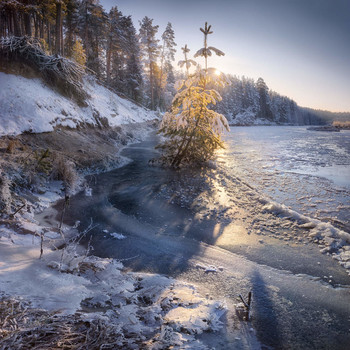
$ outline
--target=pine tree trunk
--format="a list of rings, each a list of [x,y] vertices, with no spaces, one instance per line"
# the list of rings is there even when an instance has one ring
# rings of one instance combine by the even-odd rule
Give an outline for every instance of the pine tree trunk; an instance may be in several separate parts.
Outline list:
[[[26,13],[24,15],[24,20],[25,34],[29,36],[30,37],[32,36],[31,19],[30,14]]]
[[[55,37],[55,53],[57,54],[61,54],[61,20],[62,6],[60,1],[56,2],[56,18]]]
[[[60,53],[63,57],[65,53],[64,52],[64,45],[63,28],[63,18],[62,13],[61,11],[60,22],[60,46],[61,44],[60,49]]]
[[[111,39],[109,36],[108,40],[106,56],[106,77],[108,86],[110,84],[110,80],[111,62],[112,51],[111,44]]]
[[[18,21],[18,17],[16,13],[17,12],[12,11],[12,16],[11,14],[12,22],[11,34],[14,34],[16,36],[21,36],[20,25]]]
[[[89,45],[88,28],[88,11],[87,2],[85,2],[85,14],[84,12],[85,17],[85,21],[84,26],[85,24],[84,33],[84,48],[86,53],[87,61],[88,63],[90,54]]]
[[[35,33],[34,35],[37,39],[39,36],[39,20],[37,16],[35,16],[33,17],[34,21],[34,23]]]
[[[24,18],[23,20],[23,15],[19,15],[19,19],[20,31],[21,32],[20,36],[25,35],[26,32]]]
[[[151,110],[154,110],[155,106],[154,101],[154,79],[153,66],[153,62],[151,60],[151,56],[149,53],[150,67],[150,83],[151,101]]]
[[[66,44],[66,54],[69,58],[70,56],[71,58],[73,49],[74,41],[72,31],[69,31],[68,34]]]
[[[14,22],[12,22],[13,20],[11,12],[8,17],[7,24],[7,33],[9,36],[14,34],[12,23]]]
[[[70,57],[72,56],[73,40],[73,33],[71,21],[70,20],[67,24],[67,28],[66,43],[66,54],[69,58]]]
[[[158,105],[161,106],[161,100],[163,93],[162,88],[163,72],[164,66],[163,68],[164,62],[164,57],[165,45],[165,41],[163,41],[163,44],[161,58],[160,76],[159,89],[159,94]]]
[[[43,39],[44,39],[44,21],[42,18],[40,21],[40,38]]]
[[[47,26],[47,41],[49,49],[50,52],[52,49],[51,31],[51,28],[49,20],[47,20],[46,23],[47,23],[46,28]]]
[[[178,167],[181,162],[182,158],[180,158],[181,152],[182,154],[183,147],[186,141],[187,134],[185,134],[183,138],[177,153],[172,162],[171,161],[171,166],[174,167]]]
[[[185,157],[192,140],[195,134],[197,126],[198,126],[199,122],[199,118],[198,118],[195,126],[186,144],[181,153],[179,151],[177,156],[172,163],[172,166],[178,167],[181,163],[182,159]],[[185,139],[184,140],[185,142]]]

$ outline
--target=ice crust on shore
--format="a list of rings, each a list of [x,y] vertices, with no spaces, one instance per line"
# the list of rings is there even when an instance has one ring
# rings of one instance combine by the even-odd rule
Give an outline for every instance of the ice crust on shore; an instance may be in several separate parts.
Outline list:
[[[264,205],[263,210],[269,212],[288,218],[295,220],[298,222],[299,227],[309,230],[308,237],[311,239],[316,239],[320,244],[322,253],[330,253],[334,259],[339,261],[340,264],[345,267],[350,275],[350,234],[333,226],[329,223],[323,222],[317,219],[311,218],[301,214],[293,210],[282,204],[270,201]]]

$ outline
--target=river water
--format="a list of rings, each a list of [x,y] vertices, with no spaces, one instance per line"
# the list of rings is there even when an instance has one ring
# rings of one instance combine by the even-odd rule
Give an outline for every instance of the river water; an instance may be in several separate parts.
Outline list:
[[[120,259],[130,270],[164,274],[197,284],[210,292],[214,298],[225,299],[232,303],[237,302],[237,294],[247,295],[248,291],[253,290],[253,324],[261,343],[275,349],[346,349],[350,341],[350,279],[345,270],[329,256],[321,254],[316,244],[281,240],[275,237],[283,232],[295,231],[296,236],[300,233],[297,227],[287,219],[260,212],[259,203],[250,187],[280,203],[284,203],[298,212],[330,222],[348,230],[349,225],[349,132],[333,133],[311,132],[302,127],[236,127],[226,137],[226,149],[219,152],[218,159],[227,173],[233,175],[231,183],[224,173],[220,179],[216,179],[215,171],[210,183],[205,172],[198,175],[184,171],[177,172],[148,166],[148,160],[157,155],[154,149],[157,139],[151,135],[149,140],[124,148],[122,155],[132,160],[126,166],[100,175],[87,177],[92,195],[87,197],[83,192],[71,198],[71,204],[66,216],[66,222],[73,225],[76,220],[81,221],[81,227],[86,227],[92,219],[96,226],[87,238],[93,246],[95,255]],[[197,192],[207,192],[207,201],[215,207],[217,199],[211,198],[207,188],[212,182],[221,183],[221,198],[228,197],[227,211],[210,210],[206,216],[198,217],[198,206],[186,206],[186,191],[194,192],[198,202]],[[261,221],[269,224],[268,228],[274,232],[274,237],[261,236],[247,229],[258,214]],[[224,344],[216,349],[247,348],[239,345],[240,340],[225,337],[220,340]],[[222,266],[222,271],[215,274],[209,274],[198,268],[198,264]],[[108,233],[116,233],[126,238],[120,240]],[[250,186],[245,186],[241,179]]]
[[[260,192],[266,195],[276,202],[284,204],[296,211],[307,216],[329,222],[350,233],[350,130],[343,130],[339,132],[324,132],[307,130],[307,127],[283,126],[260,127],[233,127],[226,137],[227,148],[220,153],[220,157],[230,171],[241,177]]]

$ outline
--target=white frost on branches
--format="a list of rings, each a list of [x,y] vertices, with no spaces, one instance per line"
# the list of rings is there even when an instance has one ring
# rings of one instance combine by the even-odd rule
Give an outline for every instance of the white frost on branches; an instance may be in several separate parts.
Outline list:
[[[210,51],[214,51],[216,55],[220,56],[224,56],[226,54],[220,50],[214,47],[210,46],[211,47],[203,48],[199,49],[195,54],[194,57],[198,57],[200,56],[205,57],[212,56],[212,52]]]
[[[213,156],[216,149],[224,147],[221,139],[221,135],[224,130],[229,130],[228,122],[224,116],[210,109],[211,106],[222,100],[222,98],[215,87],[224,86],[230,82],[224,73],[217,74],[217,70],[213,68],[207,68],[207,57],[212,55],[212,51],[221,56],[225,54],[216,48],[207,46],[207,35],[212,33],[209,26],[205,22],[205,29],[199,28],[204,34],[204,48],[200,49],[194,56],[205,56],[205,69],[197,69],[195,73],[190,76],[189,69],[193,61],[187,59],[187,53],[190,51],[186,45],[182,48],[185,59],[179,62],[179,66],[185,66],[187,71],[187,79],[178,81],[175,85],[177,92],[173,100],[171,112],[166,113],[163,118],[160,131],[169,139],[159,146],[163,151],[162,161],[174,167],[178,167],[182,162],[193,163],[202,163],[208,160]]]
[[[66,94],[69,91],[83,102],[88,97],[83,88],[83,78],[85,75],[85,68],[77,63],[58,55],[47,55],[41,46],[40,39],[27,37],[18,37],[12,36],[10,37],[4,37],[0,39],[0,55],[10,60],[18,60],[29,64],[37,69],[45,78],[50,84],[55,86],[60,85]]]
[[[188,61],[184,60],[180,60],[178,63],[178,65],[181,69],[182,68],[185,66],[186,69],[189,69],[192,65],[195,66],[198,64],[193,60],[191,59],[186,60]]]

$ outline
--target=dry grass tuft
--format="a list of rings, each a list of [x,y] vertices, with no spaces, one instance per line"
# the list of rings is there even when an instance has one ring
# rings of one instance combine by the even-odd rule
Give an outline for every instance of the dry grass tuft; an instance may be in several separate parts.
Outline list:
[[[19,349],[23,350],[30,349],[65,349],[69,350],[92,349],[128,349],[127,343],[119,326],[102,319],[96,319],[82,320],[79,314],[65,316],[39,309],[31,308],[30,304],[19,299],[3,296],[0,299],[0,347],[2,350]]]
[[[62,156],[56,153],[53,163],[51,177],[56,180],[62,180],[64,183],[67,189],[74,191],[75,187],[76,187],[79,176],[78,176],[75,165],[73,162],[66,159]]]
[[[18,143],[16,139],[10,139],[7,146],[6,151],[6,153],[13,154],[15,151],[17,146],[17,142]]]

